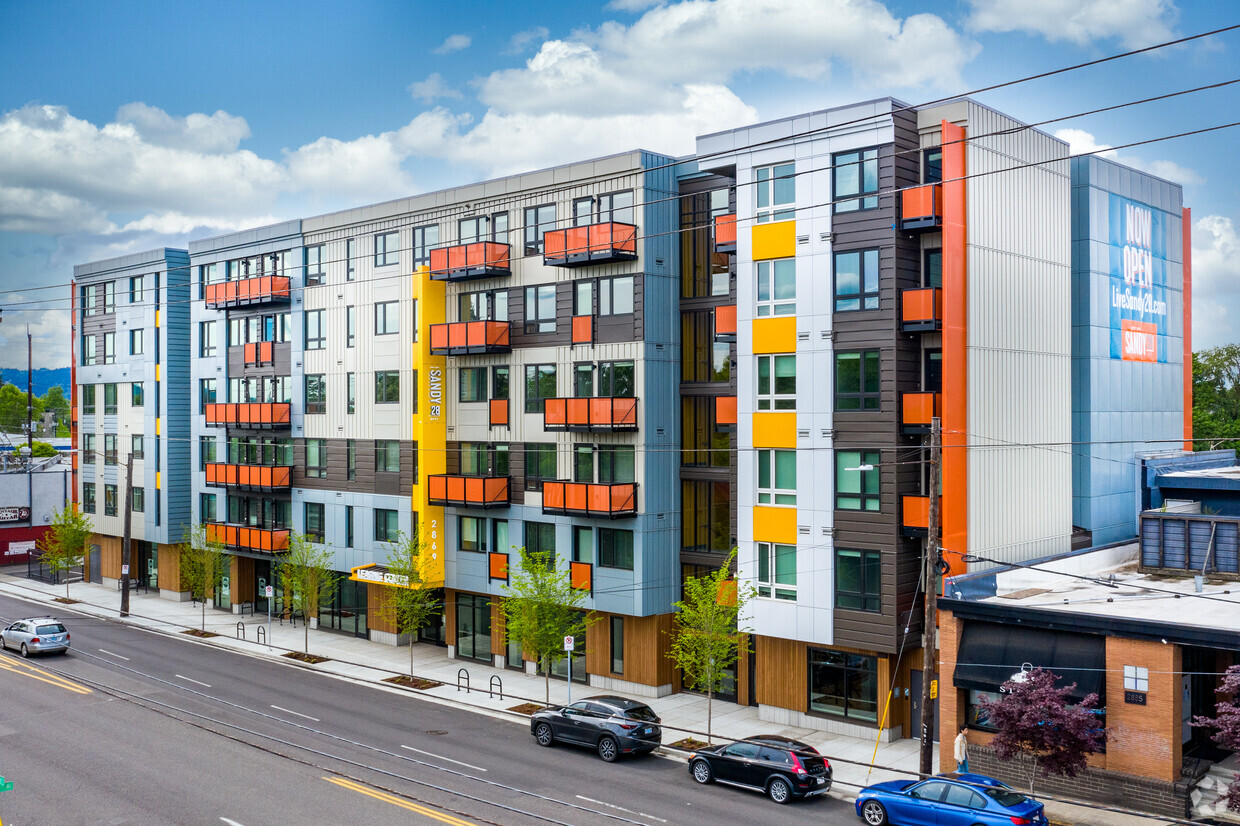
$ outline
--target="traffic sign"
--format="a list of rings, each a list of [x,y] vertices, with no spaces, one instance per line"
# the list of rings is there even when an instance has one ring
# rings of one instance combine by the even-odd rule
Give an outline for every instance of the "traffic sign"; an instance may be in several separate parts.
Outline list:
[[[129,572],[129,565],[122,565],[122,575],[124,576],[128,576]]]
[[[564,637],[564,651],[570,653],[574,651],[575,641],[574,637],[570,635]]]
[[[265,591],[264,596],[268,598],[273,597],[274,593],[274,588],[270,585],[266,585],[264,591]]]

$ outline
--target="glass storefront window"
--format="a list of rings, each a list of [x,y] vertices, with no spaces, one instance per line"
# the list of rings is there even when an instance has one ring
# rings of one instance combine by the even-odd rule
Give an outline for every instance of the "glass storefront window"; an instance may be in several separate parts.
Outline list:
[[[834,716],[844,717],[865,722],[877,722],[878,700],[877,658],[820,649],[809,649],[809,711]]]
[[[456,623],[457,656],[481,661],[490,664],[492,655],[491,634],[491,602],[489,597],[465,594],[457,594]]]

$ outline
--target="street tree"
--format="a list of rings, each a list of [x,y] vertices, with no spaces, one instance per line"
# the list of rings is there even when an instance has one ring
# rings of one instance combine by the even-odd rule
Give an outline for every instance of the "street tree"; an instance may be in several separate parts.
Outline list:
[[[734,548],[726,561],[715,571],[700,577],[685,577],[681,600],[673,605],[676,610],[668,655],[682,671],[684,684],[692,690],[707,692],[707,737],[709,743],[712,733],[713,696],[723,688],[729,671],[748,644],[748,631],[742,628],[741,618],[746,616],[745,608],[753,596],[752,586],[737,581],[731,570],[738,552]]]
[[[1231,448],[1240,445],[1240,344],[1229,344],[1203,350],[1193,354],[1193,430],[1198,449],[1209,449],[1213,447]]]
[[[86,547],[94,533],[92,521],[77,509],[77,505],[71,503],[55,515],[50,524],[49,529],[35,544],[41,555],[41,561],[49,567],[54,574],[64,573],[83,563]],[[66,578],[66,599],[69,599],[69,584]]]
[[[1234,665],[1228,668],[1215,692],[1218,697],[1214,718],[1195,716],[1192,726],[1213,729],[1212,739],[1223,749],[1232,752],[1240,751],[1240,705],[1237,701],[1240,697],[1240,666]],[[1233,779],[1223,796],[1229,810],[1240,811],[1240,779]]]
[[[206,526],[199,524],[191,527],[180,545],[180,568],[182,580],[193,598],[202,603],[202,629],[205,633],[205,611],[207,603],[212,599],[223,578],[230,561],[221,543],[209,537]]]
[[[586,591],[572,587],[570,572],[556,567],[554,552],[529,552],[523,547],[519,549],[519,565],[515,571],[510,569],[508,584],[504,586],[505,596],[503,607],[508,639],[518,642],[524,652],[532,653],[542,665],[545,677],[546,703],[550,703],[550,673],[554,665],[566,656],[563,646],[565,637],[584,634],[590,619],[579,607],[586,597]]]
[[[331,596],[339,578],[331,571],[332,554],[328,548],[312,542],[303,534],[291,531],[289,535],[287,551],[278,558],[278,574],[283,590],[286,604],[293,612],[302,614],[305,628],[304,651],[308,655],[308,632],[311,619],[317,618],[320,604]]]
[[[42,441],[34,440],[31,454],[33,458],[46,458],[58,455],[55,447],[49,443]]]
[[[390,543],[386,564],[388,574],[383,593],[384,616],[393,623],[399,635],[406,633],[409,637],[410,661],[410,677],[413,678],[414,658],[414,647],[420,631],[442,608],[430,575],[432,559],[428,543],[422,542],[416,529],[412,536],[399,532],[395,541]]]
[[[52,385],[40,399],[43,411],[55,413],[55,420],[59,423],[69,420],[70,406],[63,389],[60,385]]]
[[[1041,668],[1035,668],[1003,684],[1000,700],[982,700],[979,711],[997,731],[990,744],[999,760],[1008,761],[1022,754],[1030,758],[1029,789],[1032,795],[1039,769],[1043,777],[1054,775],[1074,777],[1086,768],[1088,755],[1101,752],[1106,740],[1106,732],[1097,713],[1099,695],[1091,693],[1075,704],[1071,695],[1076,684],[1056,688],[1056,674]]]

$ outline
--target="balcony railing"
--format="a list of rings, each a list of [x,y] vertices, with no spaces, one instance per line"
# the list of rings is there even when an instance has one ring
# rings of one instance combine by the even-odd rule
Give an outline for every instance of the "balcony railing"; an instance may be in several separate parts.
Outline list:
[[[430,325],[430,346],[432,355],[457,355],[511,352],[509,330],[509,323],[505,321],[472,321],[435,324]]]
[[[291,423],[291,406],[288,402],[278,403],[250,402],[252,403],[210,403],[205,406],[205,423],[209,426],[231,426],[240,428],[267,429],[288,428]]]
[[[562,398],[546,399],[544,403],[544,429],[548,431],[583,431],[606,432],[636,431],[638,427],[636,412],[637,399],[625,397],[579,398]]]
[[[601,223],[549,231],[544,234],[544,265],[574,267],[608,262],[633,260],[637,258],[635,225],[612,222]]]
[[[929,287],[925,288],[906,289],[901,292],[901,330],[907,332],[936,330],[941,328],[942,320],[942,289]]]
[[[929,518],[930,496],[902,496],[902,533],[907,536],[927,536],[929,531]],[[940,500],[940,514],[941,512],[941,498]]]
[[[555,481],[543,481],[543,514],[579,515],[610,518],[637,515],[637,483],[596,484]]]
[[[275,554],[287,550],[290,531],[286,529],[278,530],[271,530],[238,525],[210,523],[206,525],[208,539],[219,542],[228,549],[256,551]]]
[[[714,308],[714,337],[716,341],[735,341],[737,333],[737,305],[721,305]]]
[[[428,477],[428,503],[437,505],[482,508],[507,507],[510,503],[510,477],[493,477],[450,475],[432,475]]]
[[[510,255],[510,245],[494,242],[476,242],[432,249],[430,253],[430,276],[432,280],[459,281],[475,279],[507,276],[511,274]]]
[[[508,554],[505,552],[492,552],[488,554],[488,580],[498,580],[507,581],[509,577],[508,572]]]
[[[244,344],[244,362],[246,366],[260,366],[264,364],[270,364],[274,363],[274,342],[268,341],[264,342],[256,342]]]
[[[901,194],[901,228],[905,230],[935,228],[942,225],[942,184],[935,183],[903,190]]]
[[[719,427],[729,427],[734,428],[737,424],[737,396],[717,396],[715,399],[715,424]]]
[[[586,591],[592,593],[592,563],[575,562],[570,562],[570,581],[573,588]]]
[[[510,403],[508,399],[493,399],[489,401],[489,424],[491,427],[502,426],[509,426],[510,423],[509,416]]]
[[[583,315],[581,316],[573,316],[571,322],[571,338],[572,344],[592,344],[594,340],[594,315]]]
[[[715,248],[716,252],[735,252],[737,243],[736,220],[736,213],[716,216],[714,224]]]
[[[941,394],[926,392],[912,392],[902,394],[902,406],[901,431],[906,434],[929,433],[933,418],[941,415]]]
[[[286,276],[258,276],[248,278],[205,285],[205,306],[210,309],[243,306],[249,306],[275,302],[288,302],[290,298],[291,279]]]
[[[270,491],[288,489],[291,485],[291,467],[213,463],[209,463],[205,465],[206,485]]]

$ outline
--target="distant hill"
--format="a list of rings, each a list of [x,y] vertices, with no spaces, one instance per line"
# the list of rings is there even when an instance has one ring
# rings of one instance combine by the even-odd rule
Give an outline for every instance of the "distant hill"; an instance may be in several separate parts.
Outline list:
[[[36,396],[43,396],[49,388],[55,385],[60,385],[65,392],[65,396],[69,397],[71,375],[69,366],[55,369],[40,368],[33,370],[33,391]],[[27,373],[24,368],[0,367],[0,376],[4,383],[12,383],[18,385],[19,389],[25,390],[27,383]]]

